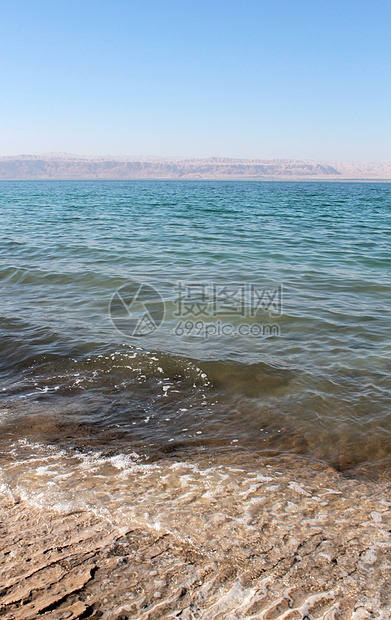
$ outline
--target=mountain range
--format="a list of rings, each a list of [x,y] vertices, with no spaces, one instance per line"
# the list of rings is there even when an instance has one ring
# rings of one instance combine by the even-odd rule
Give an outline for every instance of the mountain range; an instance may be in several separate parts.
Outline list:
[[[234,180],[316,180],[337,181],[350,180],[367,181],[371,180],[384,181],[391,180],[391,162],[346,162],[336,161],[320,162],[309,160],[277,159],[240,159],[216,157],[196,159],[102,156],[80,156],[63,153],[51,153],[39,155],[0,156],[0,180],[94,179],[124,180],[143,179]]]

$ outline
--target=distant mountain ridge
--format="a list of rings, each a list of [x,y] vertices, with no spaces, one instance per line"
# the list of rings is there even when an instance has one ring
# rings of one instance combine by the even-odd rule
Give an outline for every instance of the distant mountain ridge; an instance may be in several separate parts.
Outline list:
[[[223,158],[216,157],[196,159],[108,156],[96,157],[80,156],[63,153],[50,153],[39,155],[24,155],[0,157],[0,180],[45,180],[49,179],[88,180],[96,179],[119,180],[152,179],[225,180],[235,179],[272,180],[391,180],[391,162],[319,162],[308,160],[275,159],[271,160]]]

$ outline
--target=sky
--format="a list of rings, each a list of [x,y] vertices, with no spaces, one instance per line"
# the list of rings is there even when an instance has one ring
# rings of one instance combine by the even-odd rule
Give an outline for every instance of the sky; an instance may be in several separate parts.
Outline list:
[[[0,0],[0,155],[35,154],[63,151],[81,155],[112,155],[178,157],[290,158],[294,159],[374,161],[391,160],[391,2],[387,0],[119,0],[96,0]]]

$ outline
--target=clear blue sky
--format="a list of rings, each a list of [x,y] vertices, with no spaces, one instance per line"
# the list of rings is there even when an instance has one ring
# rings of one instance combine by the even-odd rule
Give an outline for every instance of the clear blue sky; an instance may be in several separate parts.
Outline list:
[[[305,158],[321,160],[391,160],[391,0],[117,0],[107,1],[93,0],[8,0],[0,2],[0,155],[60,151],[88,155],[145,155],[191,157],[219,156],[253,158]]]

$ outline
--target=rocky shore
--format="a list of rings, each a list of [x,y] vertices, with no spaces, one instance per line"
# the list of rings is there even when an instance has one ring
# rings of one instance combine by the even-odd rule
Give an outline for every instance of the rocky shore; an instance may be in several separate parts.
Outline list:
[[[389,618],[391,599],[391,490],[389,484],[348,479],[321,465],[307,469],[287,460],[277,471],[263,466],[249,482],[240,467],[231,468],[228,481],[222,475],[219,493],[194,492],[194,487],[180,497],[174,483],[169,492],[171,502],[165,519],[158,521],[156,506],[145,504],[131,524],[118,514],[106,517],[90,509],[44,508],[2,486],[0,547],[1,579],[0,617],[10,620],[97,618],[122,620],[129,618],[148,620],[161,618],[200,619],[222,619],[259,618],[264,620],[343,619]],[[247,503],[228,501],[229,493],[235,495],[235,488],[245,493]],[[158,498],[167,482],[167,476],[156,480],[154,492]]]

